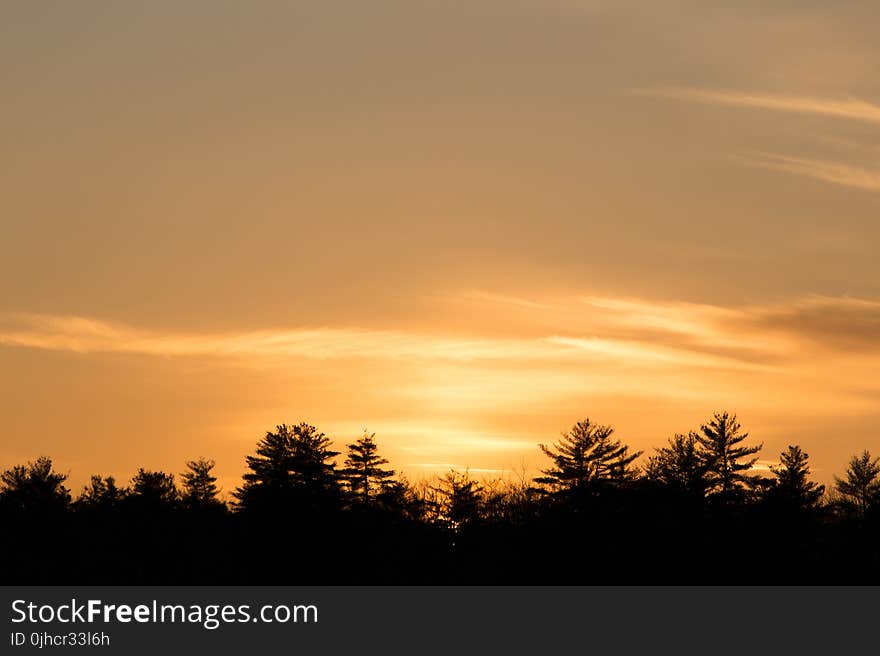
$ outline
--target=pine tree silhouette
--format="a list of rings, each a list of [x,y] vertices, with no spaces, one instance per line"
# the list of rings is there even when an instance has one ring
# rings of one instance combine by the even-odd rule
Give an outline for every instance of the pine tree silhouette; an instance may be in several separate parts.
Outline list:
[[[725,500],[729,500],[754,484],[754,477],[747,473],[757,461],[757,457],[743,460],[761,451],[762,444],[755,446],[738,446],[748,437],[748,433],[743,433],[735,415],[725,412],[715,413],[712,419],[701,427],[701,433],[697,435],[700,454],[707,472],[707,489],[710,495],[715,495]]]
[[[217,479],[212,473],[216,462],[203,458],[186,462],[187,471],[181,474],[183,484],[182,499],[185,506],[195,509],[223,506],[222,502],[218,498],[219,491],[216,483]]]
[[[707,466],[699,450],[699,436],[692,431],[687,434],[677,434],[670,438],[666,447],[657,448],[654,455],[649,458],[645,471],[646,476],[650,479],[681,492],[696,497],[704,496],[707,485]]]
[[[255,507],[263,504],[296,503],[302,506],[318,507],[324,505],[335,505],[339,502],[340,492],[335,462],[331,460],[340,453],[330,449],[330,440],[313,426],[305,423],[294,425],[278,425],[275,432],[269,431],[258,444],[255,456],[247,456],[246,460],[249,471],[243,475],[243,484],[233,494],[241,507]]]
[[[481,519],[483,487],[470,477],[468,472],[462,473],[452,469],[442,478],[434,489],[439,494],[438,503],[438,517],[450,528],[456,531]]]
[[[346,480],[353,496],[363,505],[368,505],[374,497],[382,491],[387,489],[395,472],[391,470],[382,469],[381,466],[387,464],[388,460],[378,455],[378,448],[374,440],[375,435],[364,431],[364,435],[354,443],[347,445],[348,452],[345,462],[345,467],[341,472],[342,477]]]
[[[784,503],[792,510],[812,510],[818,505],[824,493],[825,487],[809,480],[810,470],[808,462],[809,457],[798,445],[790,445],[780,456],[780,465],[770,467],[776,479],[767,496],[776,501]]]
[[[154,506],[174,506],[180,497],[172,474],[161,471],[152,471],[140,468],[132,480],[129,487],[128,498],[142,503]]]
[[[875,503],[880,502],[880,457],[874,459],[866,449],[860,454],[851,458],[845,473],[845,479],[835,478],[837,491],[843,496],[845,504],[855,511],[857,515],[863,517],[869,508]]]
[[[536,482],[549,485],[555,489],[576,489],[595,481],[622,481],[629,480],[635,475],[630,465],[642,452],[629,453],[629,447],[612,438],[613,428],[593,423],[589,418],[575,424],[569,432],[562,434],[562,438],[552,448],[539,443],[540,450],[552,460],[555,466],[551,469],[543,470],[544,476],[536,478]]]
[[[19,465],[0,473],[0,498],[7,511],[27,513],[37,517],[43,515],[64,511],[71,502],[70,491],[63,485],[68,477],[53,470],[52,459],[43,456],[25,465]]]
[[[88,484],[84,486],[76,502],[77,506],[88,508],[106,508],[114,505],[127,493],[127,489],[117,487],[115,480],[113,476],[103,477],[100,475],[92,475]]]

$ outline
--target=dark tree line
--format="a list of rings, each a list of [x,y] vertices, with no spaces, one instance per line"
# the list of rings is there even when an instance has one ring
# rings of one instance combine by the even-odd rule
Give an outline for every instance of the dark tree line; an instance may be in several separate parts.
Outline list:
[[[95,474],[75,499],[47,457],[0,472],[0,583],[403,584],[487,583],[507,584],[756,583],[880,583],[880,459],[866,451],[853,457],[830,491],[812,480],[808,454],[791,444],[768,471],[754,468],[762,445],[749,442],[735,415],[717,413],[697,430],[673,436],[638,465],[638,456],[606,426],[587,419],[577,423],[555,443],[538,445],[550,463],[534,480],[477,480],[455,469],[434,480],[414,483],[396,475],[369,432],[347,445],[341,466],[330,439],[310,424],[279,425],[259,440],[240,485],[227,501],[220,497],[213,461],[202,458],[187,462],[183,474],[139,469],[127,484]]]

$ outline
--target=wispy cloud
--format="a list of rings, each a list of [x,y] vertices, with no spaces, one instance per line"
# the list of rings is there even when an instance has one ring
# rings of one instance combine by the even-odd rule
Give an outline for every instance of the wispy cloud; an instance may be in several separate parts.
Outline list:
[[[554,306],[524,298],[478,291],[472,291],[463,295],[464,298],[480,302],[487,302],[529,309],[551,310]]]
[[[233,358],[263,362],[282,362],[297,358],[317,360],[354,358],[460,362],[491,361],[506,363],[572,363],[592,361],[616,362],[641,366],[688,366],[739,369],[752,369],[764,366],[734,353],[707,353],[685,339],[689,332],[708,333],[712,329],[698,316],[691,317],[694,327],[670,326],[665,335],[632,332],[631,324],[639,319],[630,316],[635,312],[650,317],[651,311],[637,305],[623,309],[606,307],[603,319],[575,329],[515,338],[484,335],[462,338],[454,336],[390,330],[382,331],[332,327],[265,330],[238,333],[196,334],[153,331],[91,318],[70,316],[21,315],[6,320],[0,328],[0,345],[80,353],[140,354],[149,356]],[[581,303],[576,300],[568,304],[595,320],[595,310],[584,311]],[[539,313],[543,303],[523,306]]]
[[[872,123],[880,124],[880,106],[860,99],[850,98],[827,98],[781,94],[716,90],[706,90],[687,88],[666,87],[652,90],[639,90],[643,94],[712,104],[729,105],[784,112],[827,116]]]
[[[727,306],[629,297],[587,296],[572,294],[523,297],[521,303],[496,303],[488,293],[480,308],[472,295],[460,295],[461,307],[499,319],[488,326],[477,321],[463,339],[435,329],[377,330],[331,327],[283,328],[221,333],[190,333],[154,330],[86,317],[17,315],[0,318],[0,361],[6,348],[29,348],[66,352],[139,355],[138,370],[150,364],[146,358],[196,358],[197,368],[183,361],[181,370],[196,369],[212,377],[232,376],[243,405],[257,400],[256,407],[238,410],[232,422],[242,433],[288,412],[308,411],[320,424],[336,418],[335,434],[359,435],[365,425],[377,430],[392,448],[392,458],[417,471],[444,471],[460,462],[487,469],[516,463],[519,454],[536,454],[535,443],[547,437],[546,422],[597,416],[612,422],[625,417],[624,430],[641,448],[667,430],[682,413],[704,413],[720,404],[765,418],[782,414],[827,421],[841,417],[875,417],[880,386],[875,375],[880,363],[880,299],[813,296],[783,302]],[[506,337],[505,321],[523,323],[515,338]],[[211,425],[210,430],[233,436],[236,431]],[[668,425],[647,420],[657,411]]]
[[[496,468],[480,468],[470,467],[459,463],[437,462],[417,462],[410,465],[412,467],[423,469],[430,473],[439,473],[448,472],[453,470],[462,474],[466,473],[472,474],[497,476],[501,474],[506,474],[510,473],[508,470]]]
[[[784,331],[805,340],[839,351],[866,354],[880,354],[880,301],[847,297],[833,297],[814,295],[789,304],[774,306],[756,310],[749,319],[751,325],[763,330]]]
[[[880,125],[880,105],[853,98],[826,98],[811,96],[687,88],[665,87],[657,89],[638,91],[643,94],[715,105],[727,105],[789,113],[825,116]],[[760,153],[755,156],[740,158],[751,166],[803,176],[832,184],[874,192],[880,191],[880,170],[826,159],[805,158],[771,153]]]
[[[273,362],[301,358],[316,360],[357,358],[420,361],[530,363],[539,365],[593,361],[660,367],[697,367],[759,370],[795,353],[804,339],[821,342],[830,349],[875,351],[880,330],[880,302],[874,300],[815,296],[775,305],[730,307],[678,302],[660,302],[637,299],[574,296],[567,299],[527,300],[514,304],[517,312],[532,311],[544,317],[547,306],[562,308],[564,320],[549,331],[541,324],[530,336],[502,337],[478,331],[465,337],[398,330],[370,330],[334,327],[275,329],[229,333],[192,333],[160,332],[92,318],[71,316],[21,315],[7,317],[0,325],[0,345],[82,353],[114,353],[153,356],[234,358]],[[485,294],[485,303],[494,304],[493,294]]]
[[[660,302],[637,299],[588,296],[582,299],[586,305],[600,310],[611,317],[620,325],[643,330],[654,330],[690,338],[706,345],[723,346],[743,346],[741,338],[731,336],[719,327],[725,322],[740,317],[741,310],[704,304],[680,302]]]
[[[237,333],[201,334],[161,333],[90,318],[70,316],[19,315],[16,327],[0,330],[0,344],[79,353],[121,353],[166,356],[195,356],[328,359],[365,358],[472,360],[477,359],[520,359],[545,358],[553,355],[551,346],[539,340],[471,339],[442,338],[398,331],[364,330],[332,327],[266,330]]]
[[[880,353],[880,300],[876,299],[812,294],[784,302],[726,307],[703,304],[626,299],[586,298],[590,304],[612,313],[610,317],[620,326],[637,325],[658,330],[667,337],[657,336],[651,341],[656,344],[680,343],[725,346],[762,352],[792,355],[801,348],[804,341],[819,342],[830,350],[852,351],[857,348],[866,353]]]
[[[570,359],[591,355],[597,357],[621,357],[646,363],[675,358],[662,346],[663,355],[653,352],[649,345],[628,345],[614,338],[592,337],[587,348],[576,341],[567,341],[556,336],[512,339],[483,337],[466,339],[393,331],[375,331],[334,328],[272,330],[225,334],[189,334],[159,333],[82,317],[27,315],[18,319],[23,325],[0,331],[0,345],[82,353],[118,353],[166,356],[248,357],[266,359],[299,358],[318,359],[373,358],[418,360],[458,360],[549,361]],[[703,363],[709,365],[744,366],[731,360],[725,363],[717,361]],[[678,355],[682,361],[692,361],[692,357],[684,352]]]
[[[880,169],[870,169],[833,161],[802,158],[773,154],[760,154],[759,156],[747,159],[751,165],[763,168],[809,177],[833,184],[875,192],[880,191]]]
[[[731,358],[719,355],[706,354],[668,347],[650,342],[618,341],[610,341],[595,337],[575,337],[556,336],[548,338],[551,343],[581,351],[596,358],[610,359],[615,361],[636,363],[649,362],[681,366],[720,367],[730,366]],[[761,365],[740,363],[737,367],[762,368]]]

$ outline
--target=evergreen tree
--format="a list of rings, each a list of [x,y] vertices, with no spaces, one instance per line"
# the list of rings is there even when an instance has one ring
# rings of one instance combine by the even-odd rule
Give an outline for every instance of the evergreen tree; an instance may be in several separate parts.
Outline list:
[[[483,496],[483,488],[475,481],[471,479],[468,472],[462,473],[452,469],[439,481],[439,485],[433,488],[439,495],[438,518],[454,530],[458,530],[477,521],[481,516]]]
[[[53,470],[52,460],[47,457],[39,457],[35,461],[13,467],[0,473],[0,501],[7,510],[40,516],[65,510],[70,504],[70,491],[63,485],[68,477]]]
[[[810,468],[808,463],[809,457],[799,446],[791,445],[780,456],[780,465],[770,467],[776,479],[768,493],[769,497],[775,501],[784,503],[790,509],[810,510],[816,508],[824,493],[825,487],[809,480]]]
[[[184,504],[188,507],[198,509],[221,506],[222,502],[218,498],[218,488],[216,484],[217,479],[212,473],[216,462],[202,458],[187,462],[187,471],[180,475],[183,482],[183,489],[182,496]]]
[[[698,435],[692,431],[687,434],[677,434],[668,440],[668,446],[655,449],[655,455],[651,456],[644,472],[648,478],[678,491],[691,495],[701,497],[705,494],[707,484],[706,479],[706,465],[700,453]]]
[[[89,483],[84,486],[76,502],[78,507],[93,508],[104,508],[112,506],[118,502],[124,495],[126,490],[117,487],[114,477],[111,476],[105,477],[98,475],[92,475]]]
[[[139,468],[129,487],[129,498],[145,504],[158,506],[163,505],[171,506],[177,502],[179,495],[174,479],[174,475],[161,471],[152,471]]]
[[[425,520],[427,513],[427,505],[416,489],[405,478],[401,480],[385,481],[375,499],[381,507],[394,512],[410,520],[417,521]]]
[[[284,490],[292,486],[294,478],[292,471],[294,456],[293,437],[293,428],[286,425],[279,425],[275,432],[267,431],[266,436],[258,443],[255,456],[246,456],[247,467],[251,470],[243,476],[244,484],[235,495],[240,498],[242,492],[248,493],[259,489],[265,493]]]
[[[741,446],[742,442],[748,437],[748,433],[743,433],[735,415],[723,412],[714,414],[713,419],[701,427],[701,433],[697,435],[700,454],[707,472],[707,490],[710,494],[729,499],[755,484],[755,477],[747,474],[758,458],[748,458],[759,452],[763,445]]]
[[[845,473],[845,479],[835,478],[837,491],[843,496],[844,502],[860,516],[864,516],[866,512],[871,505],[880,501],[880,457],[874,459],[866,449],[860,454],[852,458]]]
[[[597,424],[588,419],[575,423],[570,432],[562,433],[562,439],[551,448],[539,443],[540,450],[553,461],[555,467],[542,471],[546,476],[535,478],[536,482],[547,484],[557,489],[577,489],[589,483],[600,481],[622,481],[631,479],[634,474],[630,464],[643,452],[629,453],[629,447],[612,438],[613,428]]]
[[[388,487],[395,472],[391,470],[382,469],[381,466],[387,464],[388,460],[378,455],[378,448],[374,440],[375,434],[369,434],[365,431],[362,437],[352,444],[347,445],[348,452],[345,462],[345,468],[340,472],[347,482],[352,495],[358,499],[364,505],[368,505],[374,496]]]
[[[330,449],[330,439],[311,425],[302,423],[290,426],[284,424],[277,426],[275,432],[267,432],[265,437],[259,442],[254,456],[247,456],[246,460],[249,471],[243,475],[243,485],[233,493],[241,507],[256,506],[264,503],[297,502],[312,505],[336,504],[340,495],[335,463],[330,460],[340,454]]]

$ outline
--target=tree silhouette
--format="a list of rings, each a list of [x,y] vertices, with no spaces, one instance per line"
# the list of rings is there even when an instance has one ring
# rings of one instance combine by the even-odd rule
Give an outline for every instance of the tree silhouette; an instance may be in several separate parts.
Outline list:
[[[697,435],[700,454],[707,472],[707,490],[710,495],[715,495],[728,500],[754,484],[754,477],[745,473],[753,467],[758,457],[742,460],[761,451],[762,444],[755,446],[738,446],[748,437],[748,433],[743,433],[735,415],[723,412],[716,413],[708,423],[701,426],[701,433]]]
[[[836,489],[843,497],[846,504],[853,509],[860,516],[864,516],[869,507],[880,500],[880,457],[874,459],[866,449],[859,455],[853,456],[848,465],[845,475],[845,480],[835,477]]]
[[[54,471],[51,459],[47,457],[40,457],[26,465],[19,465],[0,473],[0,497],[5,508],[11,511],[42,515],[63,510],[69,505],[71,499],[69,490],[63,485],[68,476]]]
[[[809,457],[798,445],[790,445],[780,456],[780,465],[771,467],[775,480],[767,495],[772,499],[785,504],[792,509],[811,510],[816,508],[824,493],[825,487],[809,480],[810,470],[808,463]]]
[[[810,480],[810,458],[799,446],[790,445],[763,479],[749,471],[761,446],[750,446],[734,415],[719,412],[697,432],[675,434],[647,460],[643,476],[636,478],[633,454],[608,427],[587,420],[577,423],[553,446],[539,445],[550,461],[539,479],[526,474],[476,481],[463,469],[411,482],[394,474],[369,432],[347,445],[344,467],[337,470],[330,440],[310,424],[280,425],[257,443],[231,509],[219,499],[213,460],[201,458],[187,462],[177,487],[171,473],[140,468],[125,488],[110,476],[93,476],[72,505],[64,474],[54,471],[48,457],[0,471],[0,581],[9,584],[257,585],[262,584],[581,584],[880,583],[880,460],[866,451],[852,458],[844,475],[836,479],[835,500],[823,502],[823,487]],[[648,546],[659,567],[631,567]]]
[[[562,434],[562,438],[552,448],[539,443],[540,450],[552,460],[555,466],[551,469],[543,470],[544,476],[536,478],[536,482],[549,485],[556,489],[578,489],[589,483],[600,481],[622,481],[631,479],[634,474],[630,465],[642,452],[629,453],[629,447],[612,438],[613,428],[593,423],[589,418],[575,424],[569,432]]]
[[[339,487],[333,458],[340,453],[330,449],[330,440],[313,426],[305,423],[294,425],[278,425],[275,432],[269,431],[258,444],[255,456],[247,456],[246,460],[249,471],[243,475],[243,484],[233,494],[242,507],[253,507],[267,502],[272,503],[294,501],[314,505],[337,502],[339,495]]]
[[[450,528],[456,531],[477,521],[481,516],[483,488],[475,481],[471,479],[468,472],[462,473],[452,469],[442,478],[434,489],[439,495],[438,517]]]
[[[172,474],[161,471],[152,471],[139,468],[129,487],[129,498],[142,503],[158,507],[163,505],[170,506],[175,504],[180,497]]]
[[[655,449],[655,454],[649,458],[645,471],[646,476],[652,480],[676,490],[697,497],[704,496],[707,485],[707,466],[699,450],[699,439],[697,434],[692,431],[687,434],[675,434],[668,442],[668,446]]]
[[[114,477],[110,476],[105,478],[99,475],[92,475],[89,483],[84,486],[76,502],[78,506],[89,508],[106,508],[115,504],[123,497],[126,492],[124,488],[121,489],[117,487]]]
[[[186,462],[187,471],[181,474],[183,484],[182,499],[185,506],[195,509],[223,506],[222,502],[218,498],[218,488],[216,484],[217,479],[212,473],[216,462],[203,458]]]
[[[421,521],[426,518],[428,509],[424,499],[409,481],[401,476],[401,480],[385,481],[375,499],[383,509],[392,511],[401,516],[414,521]]]
[[[347,445],[348,452],[341,475],[347,482],[352,495],[364,505],[368,505],[374,492],[377,494],[388,487],[390,480],[394,475],[395,471],[382,469],[381,466],[387,464],[388,460],[378,455],[378,448],[374,440],[375,434],[368,434],[366,430],[362,437],[352,444]]]

